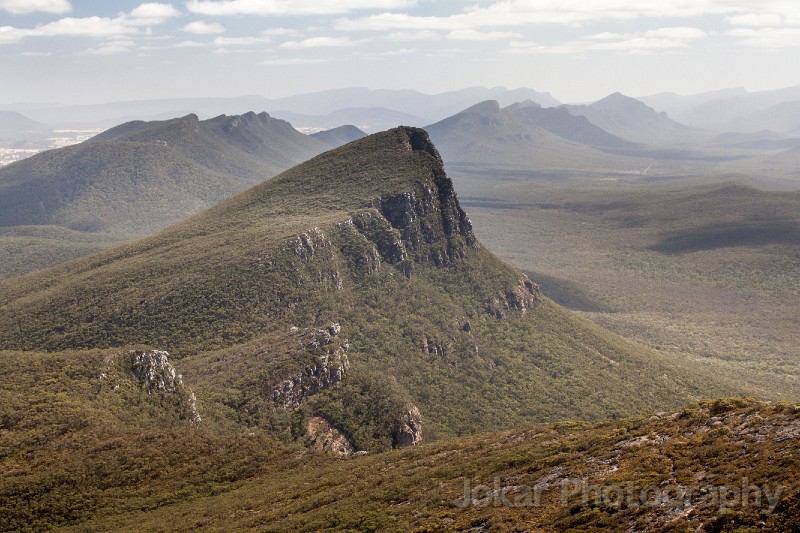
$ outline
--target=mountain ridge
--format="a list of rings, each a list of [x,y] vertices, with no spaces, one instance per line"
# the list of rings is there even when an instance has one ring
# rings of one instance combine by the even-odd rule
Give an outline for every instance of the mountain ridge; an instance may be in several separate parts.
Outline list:
[[[152,237],[0,284],[0,349],[45,351],[143,349],[169,352],[197,397],[199,414],[208,425],[230,425],[234,419],[292,443],[315,438],[306,434],[306,421],[319,419],[351,441],[352,449],[377,451],[410,443],[533,421],[615,417],[671,406],[701,394],[743,392],[736,385],[626,341],[568,313],[540,295],[539,288],[522,273],[500,261],[477,242],[437,150],[424,130],[403,127],[364,138],[324,153]],[[656,383],[646,377],[654,373],[663,377]]]
[[[286,122],[262,113],[249,112],[238,116],[223,115],[202,121],[194,114],[162,121],[134,121],[116,126],[80,144],[44,152],[0,169],[0,227],[39,226],[40,234],[50,227],[54,230],[39,237],[31,236],[28,242],[31,252],[5,262],[0,276],[6,277],[57,263],[65,255],[81,255],[86,247],[71,244],[74,239],[62,240],[65,232],[83,232],[82,241],[95,236],[98,242],[107,243],[145,236],[181,220],[340,143],[348,141],[350,137],[333,134],[325,140],[303,135]],[[20,237],[13,240],[0,239],[0,256],[19,247]],[[54,242],[60,252],[50,255],[39,251]]]
[[[686,135],[691,132],[688,127],[674,121],[664,112],[659,113],[641,101],[616,92],[588,105],[565,105],[560,107],[568,110],[572,114],[586,117],[591,123],[609,132],[629,141],[644,142],[655,142],[665,139],[670,139],[677,135]]]

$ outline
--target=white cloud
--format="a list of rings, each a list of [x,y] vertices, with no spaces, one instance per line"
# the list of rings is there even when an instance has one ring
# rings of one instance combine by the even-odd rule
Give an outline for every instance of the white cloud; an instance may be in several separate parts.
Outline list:
[[[271,38],[264,36],[266,37],[218,37],[214,39],[213,44],[220,46],[242,46],[265,43],[271,42]]]
[[[25,30],[17,28],[10,26],[0,26],[0,44],[10,44],[19,42],[25,38],[28,34],[30,30]]]
[[[506,49],[502,50],[503,53],[520,55],[531,54],[561,54],[568,53],[572,54],[579,53],[581,49],[580,43],[576,42],[571,42],[554,45],[546,45],[537,43],[533,41],[511,41]]]
[[[665,27],[637,33],[627,34],[606,33],[591,35],[584,38],[583,49],[616,51],[634,53],[653,53],[674,51],[691,47],[693,42],[709,36],[707,32],[698,28],[688,27]]]
[[[68,17],[53,22],[38,26],[32,31],[31,35],[40,36],[70,36],[93,37],[104,37],[139,33],[141,31],[125,23],[124,18],[117,18],[113,19],[94,16],[83,18],[74,18]]]
[[[144,36],[151,35],[150,30],[142,30],[140,26],[148,26],[162,23],[173,17],[179,16],[180,12],[169,4],[146,3],[140,5],[129,13],[122,13],[113,18],[95,16],[78,18],[72,17],[66,17],[44,24],[40,24],[33,28],[18,28],[10,26],[0,27],[0,44],[15,43],[30,37],[72,37],[103,38],[136,35]],[[90,49],[96,51],[101,49]]]
[[[36,52],[29,51],[25,52],[22,52],[20,55],[28,57],[51,57],[53,54],[50,52]]]
[[[207,45],[201,42],[195,41],[183,41],[175,44],[172,48],[195,48],[207,46]]]
[[[188,0],[185,7],[191,12],[204,15],[215,16],[258,15],[300,15],[323,14],[343,14],[358,10],[407,8],[416,5],[416,0],[284,0],[222,0],[218,1],[204,0]]]
[[[578,53],[591,50],[602,51],[621,52],[635,54],[657,54],[672,53],[679,50],[690,48],[695,41],[708,37],[708,33],[698,28],[688,27],[667,27],[634,33],[626,33],[604,32],[585,36],[580,39],[556,44],[543,44],[530,41],[512,41],[503,53],[520,54],[551,53]]]
[[[504,0],[469,6],[461,12],[446,16],[418,16],[401,13],[382,13],[354,19],[345,18],[336,21],[335,26],[342,30],[385,31],[418,30],[451,30],[512,27],[549,24],[577,25],[590,22],[613,20],[622,21],[643,19],[686,18],[709,16],[725,16],[731,18],[748,14],[768,14],[781,16],[784,22],[799,19],[796,1],[792,0],[574,0]]]
[[[356,46],[366,41],[362,40],[356,41],[350,39],[349,37],[313,37],[300,41],[289,41],[282,43],[278,47],[287,49],[300,48],[338,47]]]
[[[206,35],[223,33],[227,30],[222,24],[216,23],[208,23],[204,21],[196,21],[187,24],[183,28],[184,32],[200,35]]]
[[[386,56],[398,56],[414,54],[418,51],[414,49],[402,48],[401,49],[391,50],[384,52],[379,55]]]
[[[413,30],[445,30],[464,29],[483,26],[476,20],[474,25],[462,14],[445,17],[429,16],[431,17],[416,16],[400,13],[382,13],[357,19],[340,19],[334,22],[334,28],[345,31],[361,31],[365,30],[374,31]]]
[[[746,26],[780,26],[783,22],[781,15],[774,13],[745,13],[747,14],[735,15],[727,17],[728,22],[733,25]]]
[[[84,55],[114,55],[126,53],[130,52],[130,47],[126,45],[122,44],[107,44],[94,48],[90,48],[84,51]]]
[[[386,36],[387,39],[393,41],[433,41],[441,39],[440,33],[430,30],[422,30],[418,31],[392,32]]]
[[[14,14],[26,14],[36,12],[40,12],[60,14],[68,13],[72,10],[72,6],[68,0],[0,0],[0,11],[5,11]]]
[[[329,61],[317,58],[277,58],[275,59],[270,59],[260,62],[261,65],[300,65],[317,64]]]
[[[479,41],[512,39],[521,37],[517,32],[490,31],[486,32],[473,29],[461,29],[459,30],[451,30],[446,36],[447,39],[454,40]]]
[[[710,36],[707,32],[699,28],[691,27],[665,27],[644,32],[644,36],[648,38],[658,37],[684,41],[691,41],[704,38]]]
[[[172,18],[178,17],[182,14],[170,4],[152,3],[144,3],[135,8],[127,15],[120,15],[128,24],[135,25],[155,25],[162,24]]]
[[[800,28],[770,28],[748,29],[741,28],[729,31],[725,34],[727,35],[741,38],[740,43],[747,46],[766,48],[779,48],[796,47],[800,46]]]
[[[297,30],[289,28],[279,27],[281,28],[270,28],[263,31],[261,35],[272,36],[290,36],[300,34]]]

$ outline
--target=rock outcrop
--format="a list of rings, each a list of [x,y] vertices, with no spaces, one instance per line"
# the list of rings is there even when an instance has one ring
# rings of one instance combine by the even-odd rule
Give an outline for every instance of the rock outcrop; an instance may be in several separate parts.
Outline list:
[[[354,454],[355,448],[352,442],[337,428],[328,420],[320,416],[316,416],[309,419],[307,425],[307,443],[308,447],[314,450],[331,453],[342,457],[346,457]]]
[[[504,291],[493,298],[486,307],[486,311],[499,319],[504,318],[511,312],[517,311],[524,316],[529,308],[534,307],[540,300],[540,287],[526,277],[523,277],[514,288]]]
[[[413,405],[409,405],[407,411],[396,421],[395,426],[392,432],[392,444],[393,448],[402,448],[416,445],[422,441],[422,417],[418,408]]]
[[[148,394],[173,394],[178,396],[182,405],[182,418],[198,423],[201,419],[196,407],[196,395],[183,384],[182,377],[169,362],[169,353],[161,350],[150,350],[148,351],[135,351],[129,352],[129,358],[132,374]]]
[[[453,346],[451,342],[441,342],[426,335],[422,339],[420,343],[421,351],[426,354],[431,354],[441,356],[445,355],[453,351]]]
[[[169,352],[158,350],[152,350],[143,352],[130,352],[131,360],[132,372],[134,376],[144,387],[148,394],[170,392],[176,392],[176,387],[182,386],[182,380],[181,376],[176,374],[174,367],[168,361]]]
[[[431,263],[437,267],[442,267],[464,257],[470,248],[475,249],[479,247],[469,219],[458,203],[452,181],[445,174],[441,158],[423,130],[408,128],[408,149],[425,153],[434,159],[429,179],[414,183],[405,192],[376,198],[364,209],[353,212],[351,219],[338,225],[347,244],[342,250],[358,272],[367,273],[379,270],[381,261],[397,268],[407,277],[411,276],[415,264]]]
[[[334,338],[341,332],[341,325],[334,323],[325,328],[301,330],[297,328],[293,328],[292,332],[301,337],[306,350],[312,353],[312,358],[309,364],[303,368],[301,372],[282,381],[273,389],[272,396],[273,401],[284,409],[295,409],[309,397],[336,385],[343,380],[349,368],[349,362],[346,351],[350,348],[346,340],[340,343],[334,342]]]

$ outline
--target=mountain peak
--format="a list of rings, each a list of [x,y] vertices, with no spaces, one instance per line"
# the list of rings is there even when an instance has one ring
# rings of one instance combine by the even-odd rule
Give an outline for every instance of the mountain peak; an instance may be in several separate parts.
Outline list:
[[[496,100],[486,100],[470,107],[461,112],[465,114],[471,113],[478,114],[498,114],[501,110],[499,102]]]
[[[531,108],[536,109],[540,109],[543,107],[537,103],[530,99],[527,99],[522,101],[513,103],[502,109],[511,111],[515,110]]]
[[[637,108],[639,109],[648,107],[644,103],[631,97],[626,96],[619,92],[615,92],[590,105],[589,107],[602,111],[604,110],[617,109],[623,106],[631,108]]]

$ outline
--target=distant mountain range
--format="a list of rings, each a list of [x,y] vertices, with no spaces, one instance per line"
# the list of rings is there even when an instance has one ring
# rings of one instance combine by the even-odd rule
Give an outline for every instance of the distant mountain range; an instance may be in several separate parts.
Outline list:
[[[766,129],[781,133],[800,135],[800,85],[777,90],[749,92],[742,88],[708,92],[694,95],[683,96],[672,93],[665,93],[639,98],[645,103],[656,109],[667,113],[678,121],[691,126],[719,131],[753,132]]]
[[[459,165],[487,165],[499,168],[524,168],[530,170],[549,170],[558,169],[565,171],[587,168],[605,168],[622,167],[628,164],[621,157],[606,153],[605,149],[635,149],[636,145],[605,131],[582,116],[574,116],[563,108],[542,108],[531,102],[513,104],[504,108],[496,101],[486,101],[471,107],[451,117],[426,127],[447,163]]]
[[[18,112],[46,124],[90,124],[102,127],[110,127],[129,120],[157,120],[193,113],[205,118],[225,114],[241,114],[254,109],[264,109],[276,116],[292,116],[290,114],[312,116],[322,115],[318,122],[304,126],[325,129],[351,123],[373,132],[388,124],[400,125],[392,120],[399,113],[420,118],[422,123],[429,123],[446,117],[483,100],[494,99],[506,105],[522,100],[529,99],[549,108],[560,104],[551,95],[524,88],[511,90],[501,87],[488,88],[476,87],[430,95],[411,90],[373,90],[355,87],[317,92],[273,99],[257,96],[246,96],[230,98],[198,98],[147,100],[88,105],[38,104],[20,104],[0,106],[0,108]],[[378,108],[386,110],[385,116],[374,110],[369,120],[347,120],[332,124],[327,115],[351,108],[362,108],[361,116],[366,117],[364,108]]]
[[[296,128],[302,131],[313,132],[322,129],[328,130],[345,124],[357,126],[362,131],[372,133],[392,128],[399,125],[422,126],[429,122],[425,118],[407,113],[390,109],[377,107],[358,107],[356,108],[344,108],[325,115],[310,115],[281,110],[272,112],[273,116],[290,122]]]
[[[614,93],[590,105],[567,105],[561,106],[572,114],[585,117],[593,124],[615,135],[633,142],[642,143],[660,143],[666,141],[673,142],[680,136],[686,137],[691,133],[689,128],[672,120],[663,112],[659,113],[646,105],[641,101],[618,93]]]
[[[7,140],[27,140],[33,138],[39,138],[48,135],[51,131],[51,127],[39,122],[33,120],[19,113],[11,111],[0,111],[0,141]]]
[[[0,170],[0,227],[5,227],[0,242],[7,242],[0,277],[17,274],[96,250],[97,243],[86,243],[86,231],[105,246],[117,240],[148,235],[326,150],[359,139],[366,133],[355,126],[340,126],[310,135],[301,134],[290,123],[264,113],[247,112],[241,115],[222,115],[202,121],[196,114],[159,121],[131,121],[112,128],[79,145],[41,154]],[[733,162],[723,170],[736,171],[735,161],[748,156],[732,150],[786,150],[799,145],[791,135],[770,133],[713,135],[689,128],[633,98],[616,93],[590,105],[547,107],[528,99],[504,105],[498,100],[484,100],[426,127],[448,166],[461,171],[511,169],[550,174],[560,177],[599,172],[646,173],[657,160],[661,168],[678,168],[686,161]],[[347,120],[359,121],[365,128],[384,127],[397,121],[419,124],[424,118],[383,108],[355,107],[316,116],[286,112],[286,116],[315,130],[318,124],[332,125]],[[363,89],[335,91],[286,99],[282,104],[322,109],[338,96],[344,104],[352,94],[363,96],[365,101],[393,98],[407,102],[418,100],[420,112],[430,111],[434,105],[447,107],[440,98],[407,91],[368,91]],[[767,108],[760,115],[792,124],[792,104],[780,104],[778,109]],[[474,89],[448,95],[456,101],[495,91],[510,99],[521,91]],[[774,161],[783,174],[791,175],[797,153],[790,151]],[[13,113],[14,125],[33,128],[37,123]],[[767,173],[771,160],[765,159],[746,167]],[[700,139],[710,147],[707,154],[695,151]]]
[[[5,260],[0,275],[6,276],[35,269],[75,256],[64,250],[50,257],[35,244],[52,239],[62,243],[66,231],[77,255],[94,250],[84,241],[95,238],[106,243],[148,235],[168,225],[183,219],[303,161],[361,135],[355,128],[345,128],[315,137],[302,134],[285,121],[251,112],[237,116],[222,116],[202,121],[195,115],[158,122],[134,121],[117,126],[81,144],[42,153],[0,169],[0,225],[9,236],[0,240],[0,257],[6,245],[18,251],[20,239],[26,238],[27,247]],[[20,226],[36,226],[38,231],[22,230]],[[89,232],[80,238],[71,232]]]

